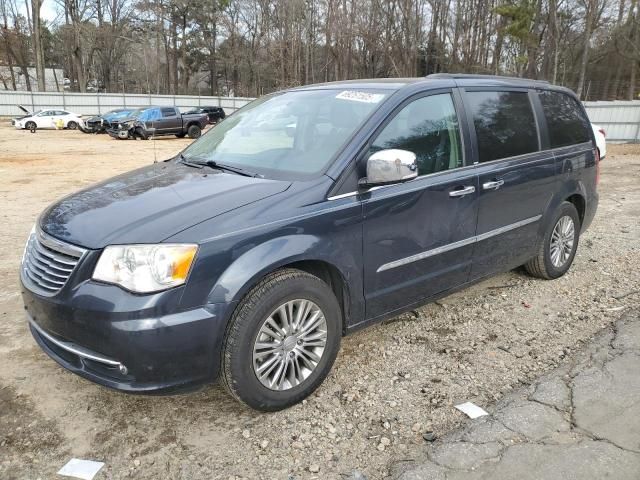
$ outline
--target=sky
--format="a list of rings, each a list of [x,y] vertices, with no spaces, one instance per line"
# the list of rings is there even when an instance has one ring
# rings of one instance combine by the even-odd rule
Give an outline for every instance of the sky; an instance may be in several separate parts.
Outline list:
[[[49,23],[55,21],[58,16],[58,11],[59,7],[55,0],[43,0],[42,4],[41,13],[41,18]],[[16,2],[21,10],[22,14],[26,15],[26,11],[25,2],[20,0]]]
[[[43,0],[41,12],[41,18],[50,22],[54,21],[57,16],[57,6],[54,0]]]

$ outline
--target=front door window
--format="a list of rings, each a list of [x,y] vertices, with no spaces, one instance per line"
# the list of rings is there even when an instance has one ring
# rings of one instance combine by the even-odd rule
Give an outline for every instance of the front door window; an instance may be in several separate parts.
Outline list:
[[[428,96],[417,99],[403,108],[381,132],[373,143],[367,156],[384,149],[399,149],[411,151],[416,155],[419,175],[430,174],[463,166],[462,148],[458,121],[451,94],[447,93]]]

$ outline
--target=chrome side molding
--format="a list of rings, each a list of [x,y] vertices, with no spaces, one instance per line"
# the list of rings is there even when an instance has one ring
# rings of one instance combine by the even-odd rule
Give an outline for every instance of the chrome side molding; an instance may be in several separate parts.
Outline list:
[[[537,215],[532,217],[472,237],[458,241],[432,249],[381,265],[376,272],[378,273],[405,265],[433,256],[440,254],[468,245],[479,242],[521,227],[537,221],[543,216]]]

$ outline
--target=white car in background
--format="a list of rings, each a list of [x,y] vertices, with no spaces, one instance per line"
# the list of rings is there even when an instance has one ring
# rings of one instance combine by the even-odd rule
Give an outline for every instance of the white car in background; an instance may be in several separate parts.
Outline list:
[[[49,109],[38,111],[16,119],[13,122],[16,129],[52,129],[57,128],[56,123],[61,120],[63,128],[72,129],[77,129],[83,122],[81,115],[61,109]]]
[[[594,134],[596,142],[597,147],[599,152],[599,156],[602,161],[606,155],[606,134],[605,130],[601,127],[595,124],[591,124]]]

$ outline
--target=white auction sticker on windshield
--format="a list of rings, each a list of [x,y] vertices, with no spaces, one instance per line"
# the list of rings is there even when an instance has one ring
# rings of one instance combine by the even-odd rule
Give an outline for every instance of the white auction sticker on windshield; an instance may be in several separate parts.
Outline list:
[[[353,101],[367,103],[378,103],[384,98],[384,94],[377,93],[373,93],[358,91],[343,91],[336,96],[337,99],[340,99]]]

